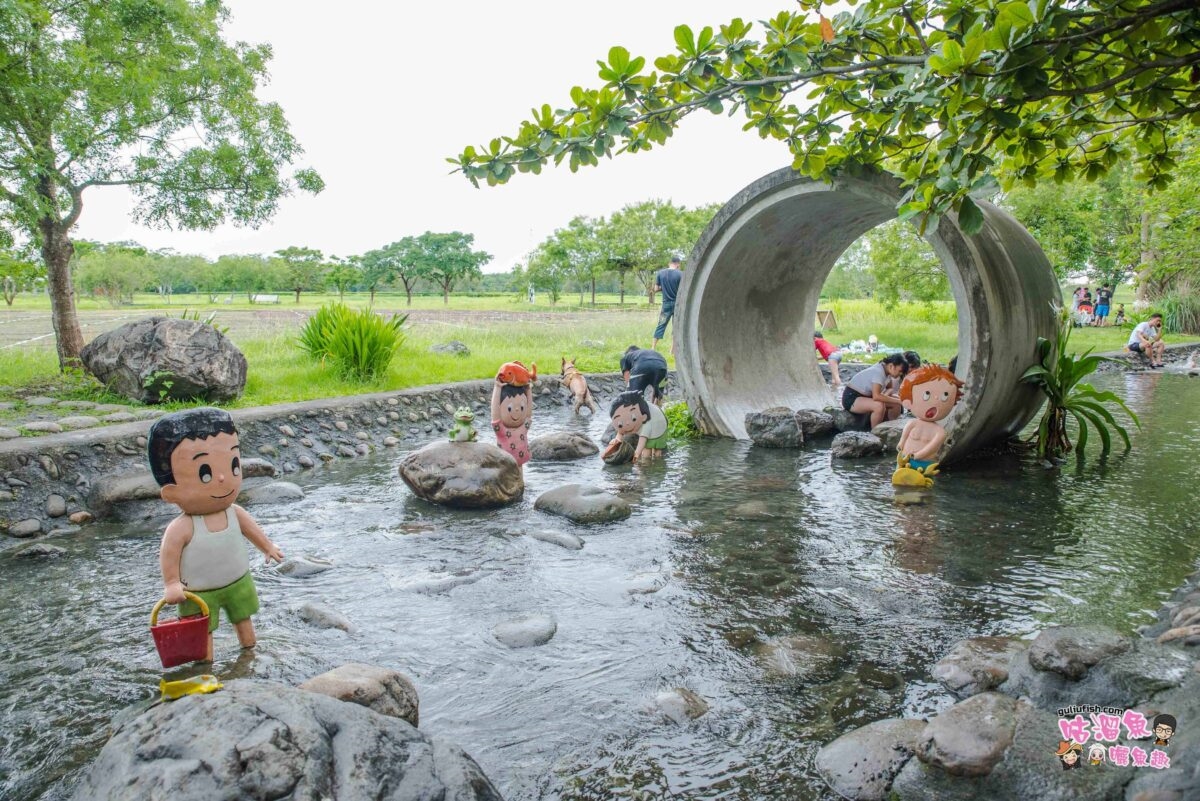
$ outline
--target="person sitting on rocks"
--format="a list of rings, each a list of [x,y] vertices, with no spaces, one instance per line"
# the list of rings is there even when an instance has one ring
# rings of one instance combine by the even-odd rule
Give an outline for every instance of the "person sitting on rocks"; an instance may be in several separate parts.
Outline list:
[[[872,428],[887,420],[895,419],[901,415],[902,407],[899,397],[887,394],[883,391],[890,378],[903,377],[909,368],[903,355],[898,353],[886,356],[878,363],[858,373],[847,382],[843,392],[842,405],[846,411],[856,414],[869,414]]]
[[[1143,354],[1149,359],[1151,368],[1162,368],[1165,351],[1165,343],[1162,338],[1162,328],[1163,318],[1161,314],[1156,313],[1151,315],[1149,319],[1137,325],[1133,330],[1128,341],[1128,348],[1131,352]]]

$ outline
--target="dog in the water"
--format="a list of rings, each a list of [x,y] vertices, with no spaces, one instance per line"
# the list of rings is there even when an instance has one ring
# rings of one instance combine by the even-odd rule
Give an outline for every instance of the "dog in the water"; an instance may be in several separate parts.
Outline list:
[[[577,415],[581,407],[586,405],[591,413],[595,413],[598,407],[593,397],[585,377],[575,366],[574,359],[568,360],[563,357],[561,371],[563,385],[567,388],[573,397],[573,410]]]

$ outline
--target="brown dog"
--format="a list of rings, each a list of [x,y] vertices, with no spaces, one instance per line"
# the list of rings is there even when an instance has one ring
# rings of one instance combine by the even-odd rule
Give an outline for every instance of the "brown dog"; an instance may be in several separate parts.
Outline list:
[[[568,361],[563,356],[561,372],[563,385],[568,388],[574,399],[573,410],[578,415],[581,406],[587,405],[590,412],[595,413],[598,407],[593,398],[585,377],[575,366],[574,359]]]

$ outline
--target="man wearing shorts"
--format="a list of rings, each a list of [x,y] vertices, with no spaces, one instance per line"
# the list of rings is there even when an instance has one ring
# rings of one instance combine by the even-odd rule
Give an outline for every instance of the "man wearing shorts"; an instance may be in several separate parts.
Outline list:
[[[1113,293],[1107,284],[1105,284],[1097,291],[1093,325],[1100,326],[1106,325],[1106,319],[1109,314]]]
[[[1149,358],[1151,368],[1163,367],[1163,360],[1165,352],[1165,344],[1161,336],[1162,315],[1155,313],[1147,320],[1139,324],[1133,329],[1127,346],[1131,352],[1143,354]]]
[[[667,326],[673,315],[678,289],[682,279],[681,260],[679,256],[673,256],[667,268],[657,271],[655,278],[655,286],[660,289],[662,296],[662,304],[659,319],[653,337],[652,349],[656,351],[658,342],[664,337]]]

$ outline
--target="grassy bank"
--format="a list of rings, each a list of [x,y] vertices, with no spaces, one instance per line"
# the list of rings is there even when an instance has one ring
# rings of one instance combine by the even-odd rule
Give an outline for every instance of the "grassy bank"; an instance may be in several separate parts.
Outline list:
[[[621,354],[630,343],[648,347],[657,312],[645,306],[565,315],[552,313],[520,317],[519,321],[483,312],[528,311],[528,306],[503,297],[452,299],[451,312],[478,312],[460,317],[431,315],[411,320],[406,327],[406,341],[386,373],[373,383],[358,383],[340,379],[332,370],[308,358],[294,343],[304,315],[289,318],[269,333],[237,322],[256,318],[261,308],[217,314],[217,323],[231,323],[230,337],[248,358],[250,369],[244,395],[231,406],[243,407],[388,390],[493,376],[499,364],[512,359],[538,363],[542,373],[558,373],[561,356],[578,358],[578,366],[585,372],[617,371]],[[869,299],[820,304],[835,311],[839,328],[824,330],[829,340],[842,344],[874,334],[885,345],[915,350],[928,360],[945,362],[958,352],[956,312],[952,303],[902,304],[890,312]],[[64,399],[119,402],[88,376],[59,374],[52,339],[41,339],[35,344],[0,351],[3,367],[0,401],[18,401],[17,409],[0,413],[0,422],[21,412],[21,398],[42,394]],[[1128,328],[1078,329],[1071,339],[1075,349],[1118,350],[1126,343]],[[467,357],[430,353],[430,345],[458,339],[472,351]],[[130,312],[131,319],[150,312],[139,308]],[[431,308],[442,308],[438,297]],[[1171,336],[1169,342],[1186,341]],[[80,318],[88,321],[86,308]]]

